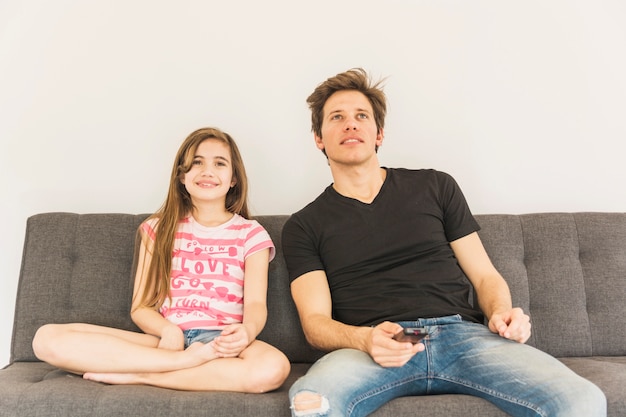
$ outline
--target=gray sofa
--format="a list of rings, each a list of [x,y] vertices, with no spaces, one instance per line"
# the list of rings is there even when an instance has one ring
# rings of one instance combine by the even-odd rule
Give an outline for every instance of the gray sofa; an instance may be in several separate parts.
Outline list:
[[[10,364],[0,371],[0,416],[213,416],[290,416],[287,389],[321,354],[309,347],[305,341],[289,291],[287,275],[281,252],[281,228],[288,216],[282,215],[259,216],[258,220],[267,228],[279,250],[270,267],[268,324],[259,337],[284,351],[292,362],[292,373],[281,389],[267,394],[249,394],[218,392],[182,392],[146,386],[113,386],[87,381],[37,361],[31,347],[32,335],[41,324],[52,322],[86,322],[137,330],[129,317],[135,231],[146,215],[43,213],[28,218],[16,306]],[[509,283],[515,303],[531,314],[533,333],[529,343],[556,356],[576,372],[597,384],[607,395],[609,417],[626,417],[626,213],[539,213],[523,215],[478,215],[482,229],[480,234],[492,259]],[[484,400],[460,395],[425,396],[394,399],[372,415],[379,417],[392,417],[413,415],[459,417],[478,415],[485,417],[502,417],[506,415]]]

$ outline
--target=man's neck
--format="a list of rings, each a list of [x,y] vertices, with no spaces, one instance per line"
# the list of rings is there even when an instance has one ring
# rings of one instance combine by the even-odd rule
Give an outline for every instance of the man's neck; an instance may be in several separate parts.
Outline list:
[[[334,181],[333,188],[340,194],[346,197],[355,199],[367,204],[371,204],[378,194],[383,184],[386,177],[386,170],[380,167],[376,160],[376,164],[372,164],[368,166],[349,167],[341,166],[331,166],[331,170]]]

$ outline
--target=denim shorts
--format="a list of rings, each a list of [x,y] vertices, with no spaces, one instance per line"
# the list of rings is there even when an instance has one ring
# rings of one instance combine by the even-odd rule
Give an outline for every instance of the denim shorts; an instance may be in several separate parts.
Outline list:
[[[184,345],[185,349],[193,343],[197,342],[208,343],[214,339],[221,334],[221,330],[192,329],[188,329],[183,332],[184,338]]]

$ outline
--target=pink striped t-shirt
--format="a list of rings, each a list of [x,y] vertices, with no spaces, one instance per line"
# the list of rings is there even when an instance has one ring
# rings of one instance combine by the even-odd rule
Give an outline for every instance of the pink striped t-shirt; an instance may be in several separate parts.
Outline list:
[[[191,215],[181,220],[175,237],[173,254],[170,286],[171,296],[160,309],[161,314],[170,321],[178,325],[182,330],[193,329],[221,329],[230,324],[243,322],[243,312],[244,261],[247,257],[263,249],[270,248],[270,261],[275,257],[275,247],[267,231],[256,220],[248,220],[236,214],[228,222],[216,227],[207,227],[198,223]],[[159,219],[150,219],[142,224],[142,228],[153,241],[155,234],[154,229]]]

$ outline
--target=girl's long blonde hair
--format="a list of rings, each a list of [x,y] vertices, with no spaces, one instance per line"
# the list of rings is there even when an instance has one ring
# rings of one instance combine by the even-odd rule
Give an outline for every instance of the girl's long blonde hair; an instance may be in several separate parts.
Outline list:
[[[157,219],[154,242],[150,242],[150,237],[140,230],[139,235],[146,248],[152,248],[151,258],[145,277],[146,281],[143,286],[143,291],[135,295],[138,299],[136,307],[142,306],[159,309],[170,295],[170,279],[172,260],[173,245],[179,222],[193,210],[193,203],[182,181],[183,176],[190,170],[198,147],[204,140],[211,139],[221,141],[229,147],[231,155],[234,186],[227,192],[225,205],[227,210],[240,215],[245,218],[249,218],[247,201],[248,183],[244,165],[238,147],[230,135],[216,128],[207,127],[199,129],[193,132],[187,137],[178,150],[172,169],[169,188],[165,202],[158,211],[148,218]]]

